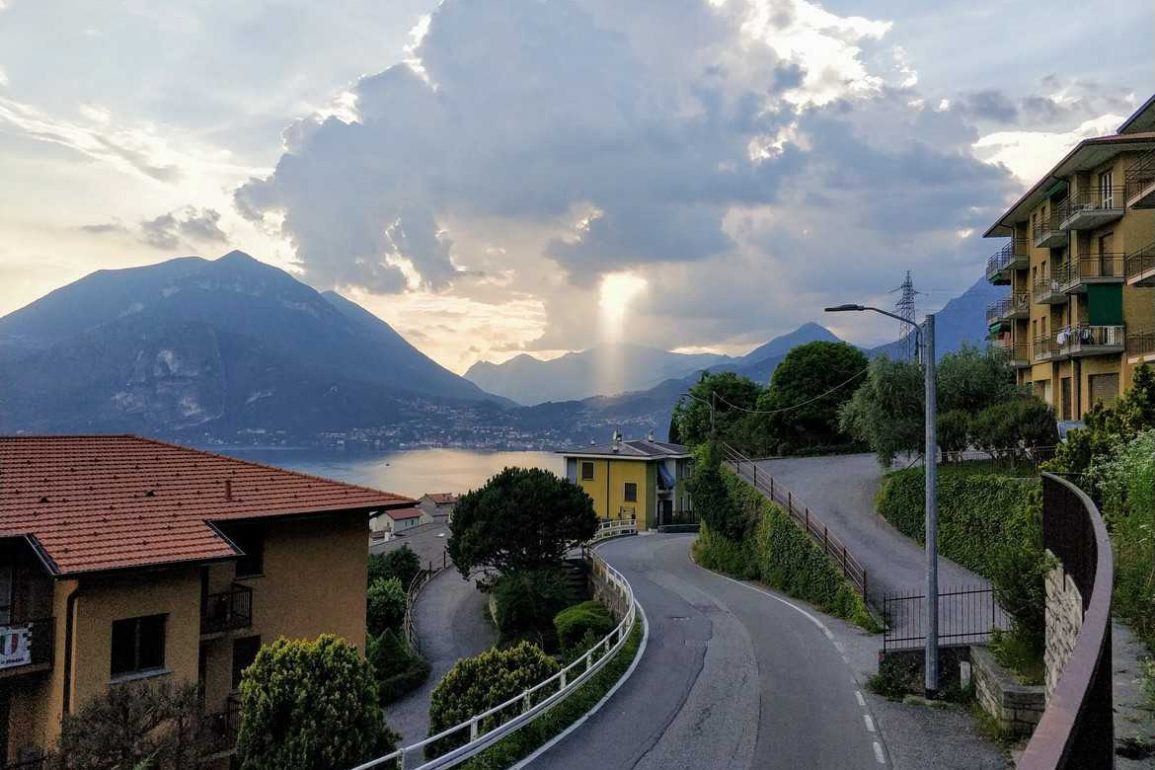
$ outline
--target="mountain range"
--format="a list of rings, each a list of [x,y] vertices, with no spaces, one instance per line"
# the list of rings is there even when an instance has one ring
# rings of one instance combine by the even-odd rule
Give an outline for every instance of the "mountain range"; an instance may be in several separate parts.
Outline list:
[[[581,351],[548,362],[522,355],[502,365],[476,365],[465,379],[439,366],[373,314],[334,292],[318,292],[284,272],[236,251],[213,261],[189,256],[139,268],[97,271],[0,319],[0,432],[132,432],[201,444],[308,444],[387,447],[437,445],[514,448],[548,447],[606,438],[613,429],[632,435],[665,434],[672,405],[704,370],[737,372],[764,383],[792,346],[836,336],[818,324],[807,324],[740,357],[680,354],[644,348],[617,349],[609,354],[630,356],[632,373],[610,383],[618,395],[596,395],[598,350]],[[985,336],[982,308],[1000,292],[982,280],[938,313],[939,355]],[[892,345],[868,351],[872,355],[893,351]]]

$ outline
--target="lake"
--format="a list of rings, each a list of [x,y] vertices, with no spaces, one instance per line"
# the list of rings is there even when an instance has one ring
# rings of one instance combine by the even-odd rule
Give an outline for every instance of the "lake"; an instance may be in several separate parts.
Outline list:
[[[372,487],[416,498],[427,492],[465,492],[480,486],[491,476],[509,466],[542,468],[564,476],[564,462],[562,457],[553,453],[528,451],[487,451],[460,449],[424,449],[392,451],[375,453],[344,452],[292,449],[237,449],[222,450],[231,456],[291,469],[323,477]]]

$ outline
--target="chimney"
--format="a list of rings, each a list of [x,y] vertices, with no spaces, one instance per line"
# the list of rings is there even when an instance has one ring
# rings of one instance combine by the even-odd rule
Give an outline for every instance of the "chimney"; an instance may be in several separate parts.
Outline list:
[[[620,450],[622,442],[622,435],[619,430],[615,430],[612,437],[612,451],[616,453]]]
[[[655,441],[654,433],[652,430],[648,432],[647,436],[647,440],[651,442]]]
[[[225,479],[225,499],[230,502],[233,500],[231,479]]]

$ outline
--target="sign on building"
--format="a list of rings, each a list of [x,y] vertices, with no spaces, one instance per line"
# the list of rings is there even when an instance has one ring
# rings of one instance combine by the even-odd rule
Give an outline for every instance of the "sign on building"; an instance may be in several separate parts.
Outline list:
[[[27,625],[20,626],[8,626],[0,627],[0,669],[31,664],[31,628]]]

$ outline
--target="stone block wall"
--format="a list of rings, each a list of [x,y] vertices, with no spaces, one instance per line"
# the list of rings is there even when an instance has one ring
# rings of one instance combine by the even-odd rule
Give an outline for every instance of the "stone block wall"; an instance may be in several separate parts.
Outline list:
[[[1046,694],[1050,696],[1074,647],[1083,622],[1083,602],[1078,588],[1060,565],[1052,569],[1046,576],[1046,642],[1045,646],[1046,684]]]
[[[1045,707],[1046,695],[1043,687],[1020,684],[998,664],[986,647],[971,647],[972,678],[975,696],[980,706],[1015,734],[1025,736],[1030,735],[1041,719]]]

